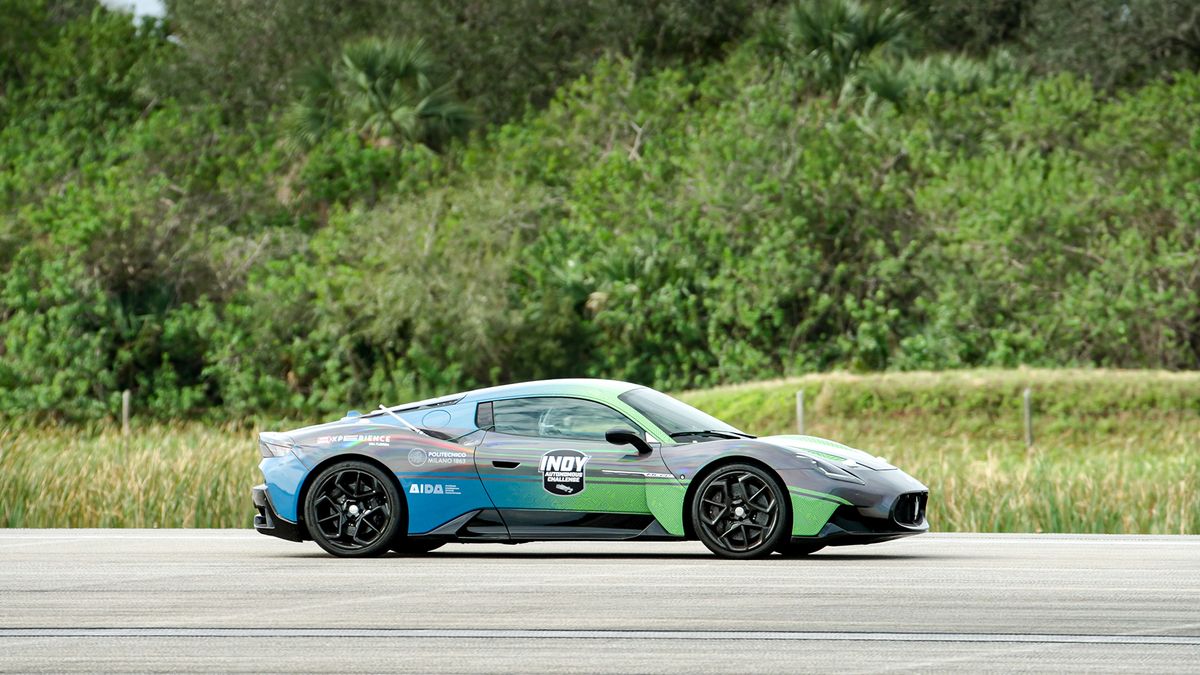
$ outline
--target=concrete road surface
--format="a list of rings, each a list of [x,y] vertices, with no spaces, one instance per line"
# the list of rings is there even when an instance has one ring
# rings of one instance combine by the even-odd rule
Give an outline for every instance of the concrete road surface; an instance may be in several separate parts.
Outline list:
[[[0,530],[0,671],[445,672],[731,672],[1078,671],[1200,673],[1200,537],[1009,535],[925,535],[898,542],[825,550],[806,559],[740,562],[715,559],[698,543],[555,543],[519,545],[451,545],[425,556],[352,561],[329,558],[312,543],[293,544],[246,531],[186,530]]]

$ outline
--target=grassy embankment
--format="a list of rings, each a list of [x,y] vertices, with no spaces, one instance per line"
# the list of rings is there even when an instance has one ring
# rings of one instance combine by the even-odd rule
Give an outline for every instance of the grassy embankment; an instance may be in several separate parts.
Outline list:
[[[815,376],[689,392],[682,398],[743,428],[762,434],[795,431],[795,391],[805,389],[809,433],[833,438],[882,455],[931,486],[931,523],[939,531],[1200,533],[1200,373],[1022,370]],[[248,488],[260,480],[251,428],[183,423],[138,427],[128,439],[113,428],[32,429],[0,426],[0,525],[11,527],[242,527],[249,522]],[[1023,442],[1020,398],[1025,385],[1034,391],[1036,445],[1028,451]]]

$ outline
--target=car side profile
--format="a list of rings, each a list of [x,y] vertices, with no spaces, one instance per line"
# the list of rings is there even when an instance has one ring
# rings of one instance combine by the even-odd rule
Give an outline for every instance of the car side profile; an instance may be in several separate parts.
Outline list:
[[[715,554],[728,558],[805,555],[827,546],[880,542],[926,532],[927,487],[883,459],[835,442],[809,436],[785,435],[755,437],[656,390],[624,382],[592,379],[562,379],[498,386],[361,413],[352,412],[340,420],[284,433],[262,432],[259,442],[264,483],[252,489],[258,532],[294,541],[312,540],[335,557],[375,556],[391,550],[414,554],[428,552],[448,542],[518,543],[547,540],[699,540]]]

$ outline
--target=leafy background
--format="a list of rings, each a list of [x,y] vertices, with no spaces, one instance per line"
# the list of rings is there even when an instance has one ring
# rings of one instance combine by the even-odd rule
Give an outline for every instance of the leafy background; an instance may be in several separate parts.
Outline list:
[[[835,369],[863,371],[1066,365],[1196,369],[1200,359],[1200,9],[1183,0],[912,0],[883,3],[824,0],[791,4],[764,0],[331,2],[316,0],[169,0],[164,20],[137,22],[84,0],[0,0],[0,417],[88,421],[113,416],[122,390],[133,389],[140,414],[164,419],[315,415],[492,383],[561,375],[616,377],[675,390]]]

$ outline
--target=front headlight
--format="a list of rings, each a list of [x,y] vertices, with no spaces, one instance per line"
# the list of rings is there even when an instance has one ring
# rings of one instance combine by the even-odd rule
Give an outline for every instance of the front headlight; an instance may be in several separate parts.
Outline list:
[[[809,468],[817,471],[829,478],[840,481],[861,484],[865,484],[865,482],[850,472],[830,462],[817,458],[805,455],[795,455],[805,464],[811,464],[811,466],[805,466],[805,468]]]

